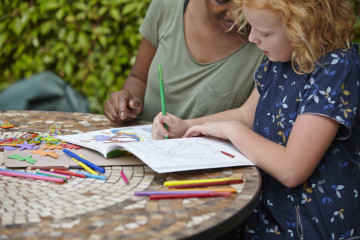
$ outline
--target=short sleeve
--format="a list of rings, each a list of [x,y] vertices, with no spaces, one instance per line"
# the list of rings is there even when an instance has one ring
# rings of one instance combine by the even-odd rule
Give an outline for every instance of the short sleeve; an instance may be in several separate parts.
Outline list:
[[[162,0],[152,0],[147,11],[143,22],[140,27],[139,31],[153,46],[157,48],[159,40],[158,32],[161,20],[160,17],[161,19],[162,14],[160,14],[162,11]]]
[[[261,94],[262,90],[263,91],[265,83],[264,82],[265,79],[267,79],[267,75],[269,74],[272,62],[271,62],[266,56],[264,60],[261,64],[260,67],[256,70],[254,79],[255,81],[255,85],[259,93]]]
[[[357,50],[353,47],[348,50],[341,50],[330,53],[324,57],[316,67],[304,88],[304,94],[301,101],[298,114],[310,113],[329,117],[340,123],[342,125],[338,134],[337,138],[340,139],[348,138],[351,134],[350,130],[355,122],[359,121],[359,116],[358,112],[360,99],[360,78],[359,55]]]

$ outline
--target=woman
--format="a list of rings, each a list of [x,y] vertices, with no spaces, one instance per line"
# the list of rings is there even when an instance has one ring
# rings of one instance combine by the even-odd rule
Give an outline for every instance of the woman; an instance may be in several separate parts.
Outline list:
[[[112,93],[105,105],[104,113],[110,121],[119,123],[131,121],[139,117],[143,120],[151,121],[161,109],[158,76],[158,65],[161,64],[163,69],[166,108],[178,117],[185,118],[194,118],[238,107],[242,105],[250,94],[253,87],[253,78],[255,70],[260,64],[263,58],[262,52],[256,48],[255,44],[248,42],[247,36],[238,34],[234,21],[233,12],[236,8],[232,0],[194,0],[190,1],[178,0],[153,0],[148,10],[140,31],[144,37],[140,44],[135,64],[121,91]]]

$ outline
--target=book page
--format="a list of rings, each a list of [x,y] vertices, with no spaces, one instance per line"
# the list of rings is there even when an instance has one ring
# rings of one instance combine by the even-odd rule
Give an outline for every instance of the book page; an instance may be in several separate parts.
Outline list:
[[[127,142],[148,141],[152,139],[151,130],[152,124],[148,124],[146,125],[142,125],[125,127],[108,129],[88,132],[84,133],[69,135],[61,135],[57,136],[58,139],[84,147],[92,149],[97,151],[101,153],[106,157],[109,152],[116,149],[120,149],[119,144],[122,143]]]
[[[124,143],[120,145],[139,158],[157,173],[162,173],[202,169],[238,166],[248,166],[255,165],[229,142],[220,139],[207,137],[195,137],[193,138],[185,138],[136,142]]]

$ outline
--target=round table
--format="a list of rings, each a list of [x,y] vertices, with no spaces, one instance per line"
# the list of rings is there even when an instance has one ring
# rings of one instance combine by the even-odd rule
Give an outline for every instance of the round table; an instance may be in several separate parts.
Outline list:
[[[89,178],[71,178],[66,184],[58,184],[50,182],[0,176],[0,239],[153,239],[215,239],[235,227],[249,215],[256,205],[259,199],[261,179],[259,171],[256,167],[238,167],[159,174],[144,165],[132,166],[114,166],[106,167],[106,173],[110,176],[106,181]],[[8,120],[15,128],[0,129],[0,139],[19,136],[27,132],[47,133],[50,126],[56,123],[61,126],[62,135],[125,126],[111,123],[104,115],[83,113],[71,113],[47,111],[0,111],[0,120]],[[244,183],[231,186],[238,189],[238,193],[222,198],[197,198],[162,200],[150,200],[146,197],[134,196],[134,191],[155,190],[163,188],[164,181],[173,180],[216,178],[222,177],[240,177],[244,178]],[[124,171],[131,183],[126,185],[121,178],[120,171]],[[4,169],[4,153],[0,150],[0,166]],[[145,124],[145,122],[137,122],[134,124]]]

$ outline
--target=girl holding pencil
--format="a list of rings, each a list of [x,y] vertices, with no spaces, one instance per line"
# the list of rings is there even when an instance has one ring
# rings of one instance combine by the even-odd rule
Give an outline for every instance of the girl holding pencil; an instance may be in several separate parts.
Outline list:
[[[153,138],[158,139],[179,137],[212,136],[231,141],[236,147],[263,171],[262,193],[259,205],[236,232],[244,239],[346,239],[360,236],[360,102],[360,58],[357,45],[350,42],[353,29],[354,16],[352,7],[348,0],[323,0],[319,1],[299,0],[295,1],[279,0],[235,0],[239,10],[237,20],[240,25],[239,31],[244,31],[247,23],[251,25],[249,40],[257,44],[267,57],[255,74],[256,88],[242,107],[205,117],[188,120],[182,120],[169,113],[164,117],[161,113],[154,119]],[[236,238],[236,233],[225,238]],[[169,131],[165,130],[163,124],[167,124]]]

